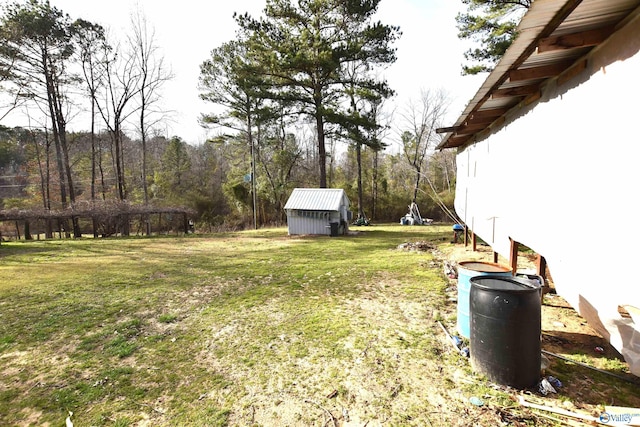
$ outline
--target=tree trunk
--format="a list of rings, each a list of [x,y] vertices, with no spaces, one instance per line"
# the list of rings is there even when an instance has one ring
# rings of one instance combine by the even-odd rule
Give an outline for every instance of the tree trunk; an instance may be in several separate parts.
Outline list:
[[[247,111],[250,111],[247,115],[247,131],[248,141],[250,146],[251,168],[251,184],[252,202],[253,224],[255,230],[257,230],[257,210],[256,179],[256,161],[255,144],[252,132],[252,114],[250,106],[250,99],[247,103],[248,106]]]
[[[52,64],[50,68],[52,71],[48,78],[48,82],[51,87],[50,89],[49,100],[52,105],[50,109],[52,112],[52,120],[54,123],[54,137],[57,133],[57,140],[61,148],[64,171],[63,175],[66,179],[67,189],[70,203],[72,207],[75,202],[75,190],[71,170],[66,131],[66,121],[63,109],[63,97],[60,91],[60,87],[58,77],[53,71],[55,68]],[[81,237],[78,220],[75,216],[71,216],[74,237]]]
[[[142,151],[142,176],[143,198],[145,207],[148,203],[148,188],[146,180],[147,174],[147,149],[146,132],[144,126],[144,100],[141,107],[140,124],[141,129]],[[148,215],[143,215],[142,219],[145,229],[145,230],[147,236],[151,235],[151,227],[150,220]]]
[[[91,123],[90,137],[91,143],[91,200],[94,201],[96,194],[95,190],[96,178],[96,149],[95,126],[95,92],[92,90]],[[94,237],[95,235],[95,218],[94,220]]]
[[[143,101],[141,109],[140,122],[141,131],[142,149],[142,175],[143,197],[145,207],[148,203],[148,188],[146,180],[147,174],[147,145],[146,132],[144,126],[145,102]],[[151,229],[150,216],[147,214],[143,214],[141,218],[143,222],[145,230],[147,236],[151,236]]]
[[[54,145],[56,153],[56,163],[58,171],[58,183],[60,187],[60,196],[62,207],[63,209],[67,207],[67,195],[65,181],[64,177],[65,173],[62,157],[62,151],[58,136],[56,131],[54,128]]]
[[[377,218],[377,211],[376,213],[377,208],[378,188],[378,165],[379,153],[375,149],[373,158],[372,177],[372,190],[371,211],[370,213],[372,218]]]
[[[416,167],[416,177],[413,194],[412,203],[416,203],[418,191],[419,190],[420,178],[420,173],[421,171],[419,167]]]
[[[98,150],[98,168],[100,176],[101,193],[103,202],[105,199],[106,201],[106,187],[104,170],[103,166],[102,153],[102,149]]]
[[[320,179],[319,188],[327,188],[326,160],[325,134],[324,131],[324,123],[322,115],[320,111],[321,106],[319,100],[322,98],[317,98],[318,100],[316,103],[316,121],[318,144],[319,167]]]
[[[356,149],[357,171],[357,180],[358,202],[358,219],[365,219],[364,211],[363,206],[363,200],[362,177],[362,160],[361,156],[362,148],[362,144],[356,142]]]
[[[112,152],[113,163],[116,174],[116,187],[119,200],[122,201],[126,200],[126,194],[124,174],[123,144],[122,137],[121,124],[118,117],[114,118],[115,124],[111,131],[113,145]]]
[[[124,179],[123,174],[124,174],[122,166],[123,165],[122,154],[122,148],[121,133],[119,128],[116,128],[114,133],[115,155],[116,177],[119,200],[124,201],[125,199]]]
[[[45,71],[45,77],[46,83],[48,108],[52,126],[52,131],[54,140],[54,144],[56,152],[56,160],[58,171],[58,179],[60,187],[60,194],[62,207],[63,209],[67,207],[67,195],[65,183],[65,173],[62,150],[60,139],[60,132],[56,118],[56,112],[55,110],[56,102],[54,98],[55,87],[48,60],[46,53],[43,53],[42,62],[42,66]]]
[[[69,194],[69,198],[72,208],[75,202],[75,191],[71,171],[68,149],[68,145],[66,139],[66,127],[61,117],[59,120],[60,123],[58,128],[61,132],[60,139],[62,149],[65,172]],[[81,233],[77,216],[71,216],[74,238],[81,238]]]
[[[38,166],[38,170],[40,177],[40,191],[42,199],[44,210],[50,210],[49,187],[49,149],[48,132],[45,127],[45,150],[46,158],[45,157],[46,172],[43,168],[42,162],[43,162],[41,151],[38,143],[36,139],[33,140],[36,155],[36,159]]]

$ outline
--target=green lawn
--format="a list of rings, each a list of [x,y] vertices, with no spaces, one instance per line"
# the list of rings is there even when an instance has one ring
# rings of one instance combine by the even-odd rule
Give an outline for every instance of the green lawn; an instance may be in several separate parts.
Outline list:
[[[285,228],[226,234],[167,237],[2,242],[0,255],[0,425],[62,425],[71,410],[75,426],[192,425],[210,426],[283,425],[470,425],[493,425],[500,420],[502,407],[513,405],[507,392],[493,389],[471,374],[467,360],[452,351],[435,320],[439,319],[453,331],[456,305],[448,300],[447,286],[435,248],[450,245],[450,226],[386,226],[361,227],[359,235],[335,237],[288,237]],[[396,249],[400,243],[415,241],[433,241],[434,251],[413,252]],[[481,395],[492,404],[479,409],[467,403],[470,396]],[[520,414],[518,418],[530,426],[547,421]]]

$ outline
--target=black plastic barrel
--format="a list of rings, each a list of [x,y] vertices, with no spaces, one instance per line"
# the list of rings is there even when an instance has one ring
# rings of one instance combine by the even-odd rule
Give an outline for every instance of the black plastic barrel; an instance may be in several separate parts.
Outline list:
[[[474,371],[486,375],[488,379],[496,383],[522,389],[533,387],[538,383],[540,376],[541,348],[540,340],[541,328],[541,303],[538,289],[525,281],[506,277],[485,275],[471,278],[470,303],[470,350],[471,364]]]

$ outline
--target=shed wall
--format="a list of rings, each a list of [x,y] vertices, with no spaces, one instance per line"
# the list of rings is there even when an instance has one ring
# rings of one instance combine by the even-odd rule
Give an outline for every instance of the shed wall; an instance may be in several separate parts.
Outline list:
[[[566,87],[547,87],[541,102],[496,133],[468,148],[457,156],[458,172],[455,206],[457,213],[472,230],[503,256],[508,257],[511,238],[528,246],[546,258],[558,292],[597,330],[621,352],[635,375],[640,375],[640,326],[618,315],[618,306],[627,304],[640,307],[640,280],[632,268],[639,261],[635,248],[640,240],[640,230],[635,223],[638,215],[637,197],[640,180],[640,138],[634,130],[638,117],[640,62],[640,21],[636,20],[595,51],[589,60],[588,70]]]
[[[340,212],[327,212],[327,219],[308,218],[296,215],[295,212],[287,211],[288,235],[330,235],[330,222],[340,222]]]

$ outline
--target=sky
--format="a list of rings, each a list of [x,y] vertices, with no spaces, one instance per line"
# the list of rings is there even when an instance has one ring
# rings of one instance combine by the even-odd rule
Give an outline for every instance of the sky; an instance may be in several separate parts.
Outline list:
[[[147,19],[148,27],[155,32],[155,40],[166,63],[175,77],[164,85],[162,93],[165,109],[175,111],[173,119],[160,131],[169,137],[176,135],[191,144],[203,143],[212,133],[199,126],[198,117],[203,113],[212,111],[213,107],[199,99],[198,82],[200,64],[210,56],[211,50],[234,38],[237,28],[233,16],[234,12],[247,13],[255,17],[260,16],[266,0],[205,1],[199,0],[170,1],[166,0],[50,0],[50,4],[70,15],[71,19],[80,18],[103,25],[115,36],[131,33],[131,16],[138,7]],[[397,94],[388,104],[398,112],[405,108],[411,100],[418,100],[422,90],[445,89],[451,98],[450,118],[445,125],[452,125],[480,86],[486,76],[461,76],[460,71],[464,52],[468,46],[457,38],[455,16],[463,7],[460,0],[382,0],[376,18],[385,24],[399,26],[403,34],[395,44],[398,60],[382,73]],[[86,121],[69,122],[69,130],[81,131]]]

